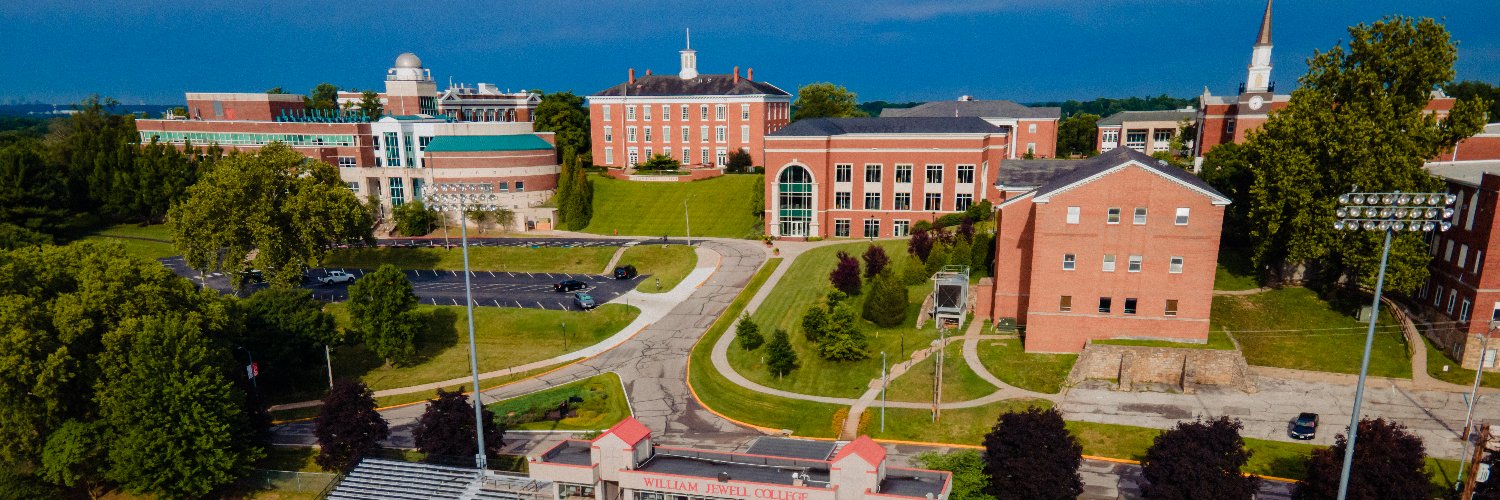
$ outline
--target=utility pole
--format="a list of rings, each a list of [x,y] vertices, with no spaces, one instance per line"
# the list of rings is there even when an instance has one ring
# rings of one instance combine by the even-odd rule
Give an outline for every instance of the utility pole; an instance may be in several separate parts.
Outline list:
[[[327,368],[330,390],[333,386],[333,373],[331,369],[331,357],[329,349],[329,345],[325,344],[325,361]]]
[[[1484,425],[1481,430],[1475,447],[1472,454],[1466,458],[1470,460],[1468,466],[1462,470],[1466,476],[1463,482],[1463,490],[1459,498],[1464,499],[1472,499],[1476,485],[1477,474],[1487,443],[1491,436],[1488,425]]]
[[[692,245],[690,226],[690,216],[688,208],[688,201],[692,198],[691,194],[689,197],[685,198],[683,202],[684,208],[685,224],[686,228],[685,228],[688,247]]]
[[[1486,334],[1481,336],[1481,348],[1474,382],[1467,401],[1468,405],[1465,423],[1463,427],[1462,436],[1465,442],[1465,452],[1462,459],[1467,461],[1469,457],[1468,446],[1473,442],[1470,438],[1471,428],[1473,422],[1472,415],[1479,396],[1477,392],[1481,382],[1487,353],[1487,342],[1490,335]],[[1459,470],[1459,480],[1466,483],[1466,478],[1471,477],[1467,464],[1462,464]],[[1497,323],[1492,322],[1491,333],[1495,330]]]
[[[887,358],[886,352],[882,351],[882,367],[881,410],[881,427],[880,427],[882,434],[885,430],[886,398],[888,381]]]

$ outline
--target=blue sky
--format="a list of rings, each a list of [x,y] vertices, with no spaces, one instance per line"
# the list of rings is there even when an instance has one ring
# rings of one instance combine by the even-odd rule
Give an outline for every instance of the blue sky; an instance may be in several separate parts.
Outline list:
[[[856,91],[862,100],[944,100],[968,93],[979,98],[1031,101],[1155,94],[1195,96],[1206,86],[1216,94],[1231,93],[1243,78],[1264,3],[1260,0],[996,0],[717,1],[501,2],[342,2],[6,0],[0,3],[0,46],[8,48],[13,69],[0,82],[0,103],[16,99],[68,103],[92,92],[114,96],[125,102],[180,103],[186,91],[260,91],[277,86],[301,93],[322,80],[354,88],[379,88],[385,71],[399,52],[415,51],[439,81],[498,83],[502,88],[535,88],[592,93],[624,79],[628,68],[675,74],[683,27],[692,27],[701,71],[726,73],[736,64],[789,91],[808,82],[833,81]],[[1395,13],[1442,18],[1459,45],[1458,78],[1500,82],[1500,5],[1494,0],[1282,0],[1275,5],[1274,77],[1286,90],[1305,69],[1305,58],[1344,39],[1347,26]]]

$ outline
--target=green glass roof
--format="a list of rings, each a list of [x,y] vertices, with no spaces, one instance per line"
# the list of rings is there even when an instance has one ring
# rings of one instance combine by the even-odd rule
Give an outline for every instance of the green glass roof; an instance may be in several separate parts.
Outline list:
[[[427,146],[426,151],[431,152],[463,152],[486,151],[515,151],[553,149],[552,145],[535,134],[517,134],[515,135],[435,136]]]

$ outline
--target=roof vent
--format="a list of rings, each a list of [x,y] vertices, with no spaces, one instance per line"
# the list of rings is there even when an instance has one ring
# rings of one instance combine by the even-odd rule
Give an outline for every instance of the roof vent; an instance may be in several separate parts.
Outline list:
[[[972,101],[974,100],[972,95],[963,95],[959,96],[958,101],[965,102]]]

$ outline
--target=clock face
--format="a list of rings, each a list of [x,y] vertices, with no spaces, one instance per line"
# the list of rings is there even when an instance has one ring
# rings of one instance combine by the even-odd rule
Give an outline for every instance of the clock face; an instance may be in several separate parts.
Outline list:
[[[1252,96],[1249,101],[1248,105],[1251,109],[1256,110],[1260,109],[1264,103],[1264,99],[1260,96]]]

